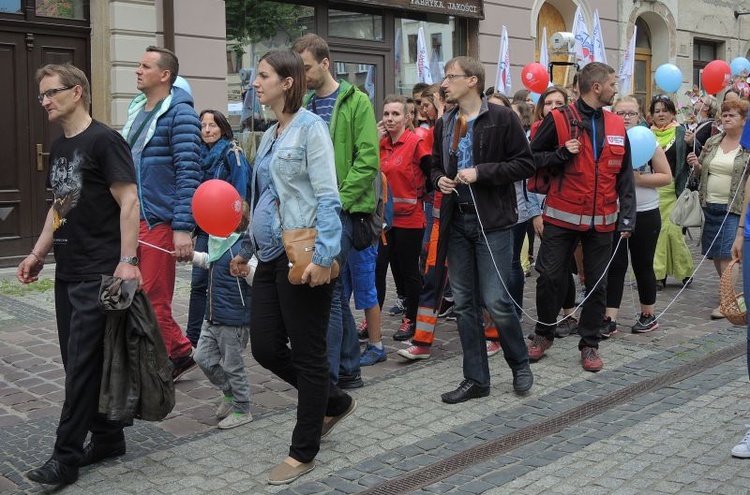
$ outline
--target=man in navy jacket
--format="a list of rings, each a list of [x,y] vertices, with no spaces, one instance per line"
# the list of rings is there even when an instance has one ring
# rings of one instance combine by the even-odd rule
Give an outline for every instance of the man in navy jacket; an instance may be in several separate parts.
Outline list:
[[[143,277],[143,286],[153,305],[169,355],[173,362],[175,379],[194,367],[191,344],[174,320],[171,307],[176,276],[176,260],[187,261],[192,259],[192,232],[194,225],[191,209],[191,201],[195,190],[200,183],[200,122],[194,109],[191,94],[173,85],[179,70],[179,63],[174,53],[163,48],[149,46],[136,71],[138,88],[141,92],[129,105],[127,123],[121,132],[130,145],[138,179],[138,190],[141,207],[138,257]]]

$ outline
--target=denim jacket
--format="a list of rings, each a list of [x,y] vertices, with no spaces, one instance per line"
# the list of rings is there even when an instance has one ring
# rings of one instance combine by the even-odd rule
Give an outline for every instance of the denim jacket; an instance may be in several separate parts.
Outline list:
[[[526,180],[515,181],[518,215],[518,219],[517,223],[522,223],[542,214],[541,205],[537,195],[534,193],[527,191],[526,184]]]
[[[342,228],[339,216],[341,205],[338,194],[333,147],[327,126],[321,118],[302,107],[273,145],[278,123],[265,132],[256,155],[256,160],[260,160],[274,148],[270,169],[273,186],[279,200],[279,209],[282,229],[293,229],[314,227],[318,230],[312,262],[328,268],[340,250]],[[256,166],[253,175],[252,205],[263,191],[257,191],[255,185]],[[246,257],[247,250],[243,244],[242,256]],[[281,230],[276,233],[281,245]]]

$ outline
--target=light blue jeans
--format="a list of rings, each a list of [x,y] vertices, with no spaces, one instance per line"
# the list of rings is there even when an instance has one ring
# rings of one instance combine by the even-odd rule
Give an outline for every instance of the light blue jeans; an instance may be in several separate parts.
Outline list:
[[[194,354],[194,359],[211,383],[219,387],[225,396],[233,398],[232,403],[235,412],[250,413],[250,387],[247,377],[243,355],[243,351],[247,346],[249,335],[249,326],[231,326],[215,325],[208,322],[204,322],[196,350]]]

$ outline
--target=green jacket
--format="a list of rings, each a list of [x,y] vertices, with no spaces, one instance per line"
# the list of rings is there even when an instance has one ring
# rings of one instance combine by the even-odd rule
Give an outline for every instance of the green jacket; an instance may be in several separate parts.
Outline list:
[[[377,135],[377,125],[373,109],[368,97],[358,89],[346,81],[339,80],[340,88],[329,126],[330,133],[333,143],[338,186],[342,209],[350,213],[372,213],[376,206],[373,182],[379,170],[379,145]],[[306,106],[315,94],[311,92],[306,95],[303,106]]]

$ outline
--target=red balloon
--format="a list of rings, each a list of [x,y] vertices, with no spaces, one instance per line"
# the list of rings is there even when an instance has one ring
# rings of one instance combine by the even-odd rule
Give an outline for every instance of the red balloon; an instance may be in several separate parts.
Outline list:
[[[521,73],[522,83],[526,88],[535,93],[541,93],[545,91],[549,84],[549,76],[545,67],[538,63],[534,62],[524,66]]]
[[[234,232],[240,222],[242,214],[242,200],[236,189],[228,182],[217,179],[211,179],[201,184],[196,190],[192,199],[193,216],[201,229],[211,235],[219,237],[227,237]]]
[[[722,60],[714,60],[706,65],[702,73],[702,81],[703,87],[708,94],[714,95],[726,88],[731,82],[731,69],[729,64]]]

